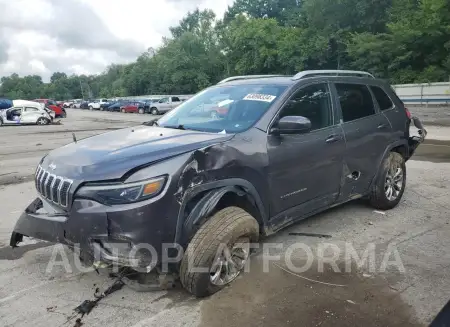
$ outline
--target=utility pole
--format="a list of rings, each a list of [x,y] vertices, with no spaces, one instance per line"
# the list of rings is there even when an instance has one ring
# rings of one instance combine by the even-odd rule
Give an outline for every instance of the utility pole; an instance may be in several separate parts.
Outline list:
[[[82,95],[82,99],[84,100],[84,95],[82,85],[80,78],[78,78],[79,80],[80,87]]]

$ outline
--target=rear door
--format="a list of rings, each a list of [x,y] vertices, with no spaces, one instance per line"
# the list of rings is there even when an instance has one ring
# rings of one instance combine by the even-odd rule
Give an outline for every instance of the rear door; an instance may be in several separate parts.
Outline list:
[[[344,158],[345,162],[344,171],[345,175],[345,182],[341,191],[341,197],[344,199],[366,194],[373,178],[378,168],[379,163],[390,141],[391,133],[391,127],[388,120],[378,109],[375,105],[372,95],[367,85],[354,83],[341,83],[335,82],[334,84],[337,97],[337,105],[340,109],[341,126],[345,135],[347,147]]]

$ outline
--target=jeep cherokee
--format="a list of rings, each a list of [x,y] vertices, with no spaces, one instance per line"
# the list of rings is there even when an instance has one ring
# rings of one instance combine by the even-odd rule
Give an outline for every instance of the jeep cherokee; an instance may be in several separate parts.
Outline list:
[[[374,208],[385,210],[391,209],[399,203],[405,189],[406,177],[406,162],[427,134],[418,119],[411,119],[410,114],[388,84],[366,72],[350,71],[303,71],[294,76],[238,76],[229,78],[201,92],[161,118],[140,126],[123,129],[84,139],[51,151],[40,161],[35,174],[35,183],[39,196],[26,209],[17,222],[11,237],[11,246],[15,247],[26,236],[64,244],[79,249],[81,258],[90,264],[94,259],[104,263],[116,262],[127,267],[151,269],[161,264],[165,244],[178,244],[185,250],[181,261],[172,268],[179,274],[181,282],[188,291],[200,297],[214,293],[236,278],[249,257],[249,243],[326,209],[359,198],[366,198]],[[224,117],[205,115],[201,108],[227,106]],[[139,244],[149,244],[155,252],[134,251]],[[412,120],[419,129],[418,136],[410,136],[409,128]],[[208,268],[200,272],[188,268],[192,265]]]

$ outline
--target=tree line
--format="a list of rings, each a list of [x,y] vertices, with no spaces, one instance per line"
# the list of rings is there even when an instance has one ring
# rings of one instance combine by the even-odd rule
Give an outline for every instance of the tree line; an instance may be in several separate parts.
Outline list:
[[[40,97],[59,99],[128,96],[151,94],[192,94],[230,75],[263,74],[294,74],[299,71],[309,69],[354,69],[368,71],[393,83],[410,83],[448,81],[450,76],[450,0],[236,0],[220,20],[211,10],[189,12],[176,26],[170,28],[171,37],[163,38],[162,45],[156,49],[151,48],[139,56],[136,61],[128,64],[112,64],[103,73],[95,75],[67,75],[62,72],[56,72],[51,76],[50,83],[43,83],[42,78],[36,75],[20,77],[16,74],[1,78],[0,95],[7,97],[28,99]]]

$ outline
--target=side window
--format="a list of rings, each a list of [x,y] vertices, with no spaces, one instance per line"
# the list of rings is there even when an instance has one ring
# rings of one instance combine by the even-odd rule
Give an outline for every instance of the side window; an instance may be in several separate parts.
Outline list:
[[[301,89],[292,96],[280,113],[280,118],[287,116],[302,116],[308,118],[311,122],[311,130],[315,130],[327,127],[332,125],[332,115],[331,98],[328,86],[327,84],[314,84]]]
[[[38,109],[30,107],[26,107],[25,110],[27,112],[37,112],[38,110]]]
[[[177,97],[172,97],[172,102],[180,102],[180,99]]]
[[[361,118],[373,115],[375,114],[375,110],[373,100],[368,88],[364,85],[356,84],[348,84],[339,83],[335,84],[337,91],[339,99],[342,112],[343,120],[345,122],[349,122]]]
[[[386,110],[391,109],[395,106],[389,97],[382,88],[374,86],[370,86],[371,89],[379,106],[380,110]]]
[[[164,98],[160,100],[159,99],[159,103],[165,103],[169,102],[169,98]]]

